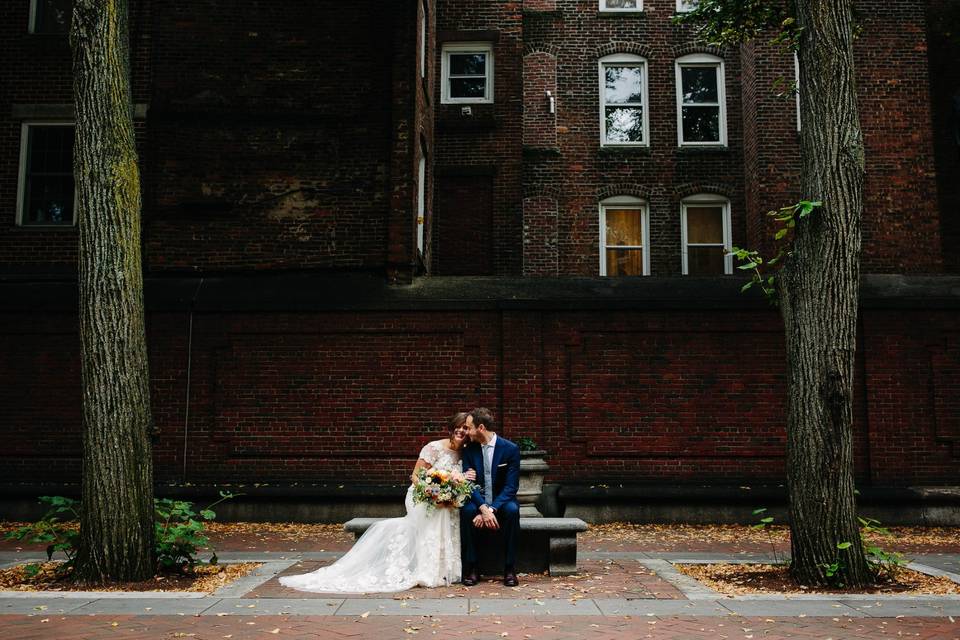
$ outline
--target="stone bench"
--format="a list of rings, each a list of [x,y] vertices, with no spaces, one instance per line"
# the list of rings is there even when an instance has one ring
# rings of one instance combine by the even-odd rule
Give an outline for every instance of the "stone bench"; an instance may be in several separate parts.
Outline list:
[[[517,556],[517,570],[521,572],[536,573],[548,571],[551,576],[562,576],[575,574],[577,569],[577,534],[588,529],[587,524],[579,518],[547,518],[521,517]],[[485,575],[499,575],[503,570],[503,556],[502,541],[497,538],[491,538],[488,546],[480,538],[480,570]],[[358,538],[373,524],[382,518],[353,518],[344,525],[344,529]]]

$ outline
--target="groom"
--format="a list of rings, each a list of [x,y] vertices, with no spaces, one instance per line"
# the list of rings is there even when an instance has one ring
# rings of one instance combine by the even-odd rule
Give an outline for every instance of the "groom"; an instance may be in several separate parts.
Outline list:
[[[473,586],[478,582],[477,550],[476,541],[480,532],[501,532],[503,537],[505,565],[503,584],[510,587],[519,585],[515,569],[516,548],[519,529],[519,506],[517,500],[520,466],[520,452],[518,446],[495,433],[495,421],[491,412],[484,408],[476,408],[467,416],[465,426],[470,443],[464,450],[462,457],[464,471],[475,470],[477,488],[461,509],[461,539],[463,572],[462,585]]]

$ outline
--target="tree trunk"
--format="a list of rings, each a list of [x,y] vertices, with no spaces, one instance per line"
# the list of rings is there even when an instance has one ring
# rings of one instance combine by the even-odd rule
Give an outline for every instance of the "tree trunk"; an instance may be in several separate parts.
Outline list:
[[[804,197],[823,202],[823,206],[798,223],[793,251],[781,274],[781,308],[785,327],[789,377],[787,466],[792,540],[792,574],[800,583],[814,585],[839,582],[852,587],[868,583],[873,579],[861,543],[855,505],[852,442],[853,412],[853,383],[858,315],[864,168],[864,152],[854,72],[852,0],[796,0],[798,22],[801,27],[800,70],[802,185]],[[832,580],[827,576],[827,566],[839,561],[840,570]],[[851,543],[846,550],[837,549],[839,543]]]
[[[83,453],[81,540],[76,563],[76,578],[83,583],[101,583],[108,580],[143,580],[153,576],[153,489],[148,365],[144,329],[140,237],[140,186],[133,127],[133,113],[129,74],[128,11],[127,0],[75,0],[71,32],[76,120],[74,163],[78,203],[79,245],[80,329],[82,347]]]

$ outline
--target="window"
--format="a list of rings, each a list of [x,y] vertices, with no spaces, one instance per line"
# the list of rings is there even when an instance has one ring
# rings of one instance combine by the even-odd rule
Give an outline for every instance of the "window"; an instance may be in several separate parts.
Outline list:
[[[644,201],[633,197],[622,196],[605,199],[600,205],[600,276],[634,276],[649,275],[649,253],[646,249],[646,240],[649,235],[647,206]]]
[[[425,208],[426,159],[426,151],[421,141],[420,156],[418,166],[418,176],[417,180],[418,184],[417,199],[417,248],[422,255],[424,251]]]
[[[30,14],[28,32],[36,34],[65,34],[69,32],[72,12],[72,0],[31,0]]]
[[[799,88],[800,84],[800,66],[798,53],[794,51],[795,88],[794,86],[796,108],[797,132],[801,132],[800,96]]]
[[[600,119],[601,145],[633,145],[648,146],[649,115],[647,108],[647,64],[645,59],[639,56],[628,54],[615,54],[600,59],[599,73],[600,87]]]
[[[691,11],[696,8],[698,4],[698,0],[676,0],[676,13],[682,13]]]
[[[443,46],[442,69],[442,79],[443,83],[441,99],[442,103],[493,103],[493,55],[492,46],[488,43],[458,43]]]
[[[17,216],[17,224],[24,226],[72,226],[75,221],[75,194],[72,162],[73,158],[74,128],[72,123],[37,122],[22,124],[20,167]]]
[[[641,11],[643,10],[643,0],[600,0],[600,11],[618,12]]]
[[[419,44],[420,72],[421,78],[426,78],[426,58],[427,54],[426,47],[427,17],[427,9],[425,4],[421,1],[421,10],[419,34]]]
[[[700,195],[685,199],[681,205],[682,265],[682,274],[699,276],[732,274],[732,256],[727,253],[731,247],[730,228],[730,209],[728,200],[710,195]]]
[[[678,113],[678,137],[680,146],[725,146],[727,142],[726,127],[724,73],[723,60],[714,56],[699,54],[696,54],[677,59],[676,70]]]

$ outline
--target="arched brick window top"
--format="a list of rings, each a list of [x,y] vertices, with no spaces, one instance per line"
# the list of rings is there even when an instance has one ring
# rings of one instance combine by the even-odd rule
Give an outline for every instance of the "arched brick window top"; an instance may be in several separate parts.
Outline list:
[[[649,45],[628,41],[612,41],[599,47],[596,52],[596,57],[600,58],[611,55],[618,54],[631,54],[648,59],[652,57],[652,49]]]
[[[709,196],[721,199],[729,199],[734,189],[729,186],[718,184],[709,184],[694,183],[677,185],[674,189],[674,194],[678,201],[695,196]]]
[[[609,185],[599,188],[597,192],[597,200],[602,201],[619,197],[629,197],[648,202],[651,198],[651,190],[647,187],[641,185],[631,184],[620,184],[618,185]]]
[[[531,44],[525,44],[523,53],[524,57],[539,54],[544,54],[554,58],[558,57],[559,49],[555,44],[545,43]]]
[[[677,45],[672,48],[672,57],[677,58],[685,56],[698,54],[712,56],[724,60],[726,56],[726,51],[724,47],[696,42],[690,42]]]

